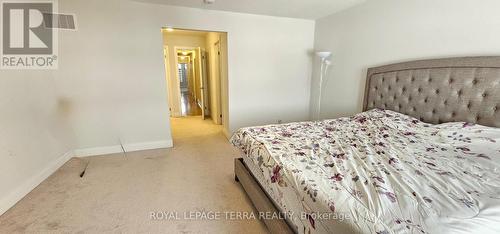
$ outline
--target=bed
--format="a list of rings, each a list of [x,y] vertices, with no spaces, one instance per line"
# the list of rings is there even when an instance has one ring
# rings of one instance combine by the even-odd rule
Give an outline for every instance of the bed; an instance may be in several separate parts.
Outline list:
[[[237,131],[230,142],[242,151],[242,158],[235,160],[235,175],[247,193],[272,233],[500,233],[500,57],[468,57],[413,61],[368,69],[363,107],[363,112],[349,117],[310,122],[304,122],[243,128]]]

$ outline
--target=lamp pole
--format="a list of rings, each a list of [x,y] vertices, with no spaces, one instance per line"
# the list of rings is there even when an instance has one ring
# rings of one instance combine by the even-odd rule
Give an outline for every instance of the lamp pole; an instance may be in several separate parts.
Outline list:
[[[321,58],[320,73],[319,87],[318,94],[318,103],[316,116],[316,120],[320,120],[321,106],[322,93],[324,80],[324,76],[326,75],[328,68],[331,63],[327,58],[331,56],[331,52],[325,51],[321,52],[316,52],[316,55]]]

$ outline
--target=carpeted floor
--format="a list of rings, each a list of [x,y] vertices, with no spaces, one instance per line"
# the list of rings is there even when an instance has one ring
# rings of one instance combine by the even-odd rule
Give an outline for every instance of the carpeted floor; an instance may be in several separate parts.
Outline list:
[[[196,211],[233,212],[251,212],[253,208],[248,198],[239,184],[234,181],[233,160],[238,154],[229,144],[221,131],[221,127],[211,124],[210,120],[203,121],[197,117],[172,119],[174,148],[170,149],[154,150],[85,158],[73,158],[12,208],[0,217],[0,233],[94,233],[101,232],[124,233],[267,233],[263,222],[256,220],[227,220],[222,216],[213,220],[187,220],[184,215],[194,215]],[[151,219],[151,212],[164,212],[171,217],[176,214],[180,220],[162,220],[160,215],[156,215],[157,220]],[[90,163],[84,177],[80,179],[79,174],[90,159]]]

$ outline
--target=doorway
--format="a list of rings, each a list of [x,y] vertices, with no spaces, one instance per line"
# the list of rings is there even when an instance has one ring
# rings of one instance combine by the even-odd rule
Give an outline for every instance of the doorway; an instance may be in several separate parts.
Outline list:
[[[205,61],[200,59],[203,55],[200,48],[174,47],[176,56],[175,61],[176,74],[180,92],[180,117],[193,116],[201,116],[204,120],[205,114],[203,112],[205,105],[203,94],[202,80],[206,78],[205,71],[201,64]]]
[[[164,57],[165,62],[168,96],[168,100],[171,118],[190,118],[210,122],[211,124],[224,126],[222,129],[226,135],[229,128],[228,119],[227,62],[227,33],[223,32],[218,32],[166,28],[162,29]]]

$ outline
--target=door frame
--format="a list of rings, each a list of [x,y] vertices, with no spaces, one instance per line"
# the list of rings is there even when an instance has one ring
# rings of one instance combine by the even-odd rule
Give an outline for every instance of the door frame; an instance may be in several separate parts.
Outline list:
[[[199,63],[200,85],[200,92],[201,96],[200,98],[201,102],[202,116],[203,121],[206,117],[210,115],[209,96],[210,91],[208,87],[207,61],[207,56],[206,49],[202,47],[198,47],[197,52],[199,56],[199,60],[200,64]]]
[[[214,51],[213,50],[216,66],[216,72],[217,78],[215,83],[217,92],[216,93],[216,103],[218,112],[216,114],[216,124],[222,124],[223,122],[222,117],[221,119],[222,113],[222,82],[222,59],[221,44],[220,35],[219,38],[213,45]]]
[[[219,38],[221,49],[220,47],[221,53],[220,58],[222,63],[220,64],[221,68],[221,97],[222,113],[223,117],[222,118],[223,132],[225,136],[229,139],[231,135],[231,132],[229,116],[229,103],[230,105],[229,94],[230,90],[229,85],[229,56],[229,45],[228,41],[229,37],[229,33],[221,33]]]
[[[176,108],[177,112],[177,116],[174,117],[183,117],[180,110],[181,110],[181,92],[179,72],[175,72],[175,90],[177,98],[178,99],[172,103],[176,103],[177,107]],[[176,46],[174,46],[174,54],[175,54],[174,58],[175,66],[173,67],[177,68],[178,62],[177,50],[191,50],[195,51],[198,47],[177,46]]]
[[[230,137],[229,112],[229,94],[230,90],[229,85],[229,55],[230,33],[226,31],[214,29],[213,30],[209,29],[184,28],[178,27],[162,27],[163,30],[169,28],[176,30],[200,31],[209,32],[219,33],[219,40],[221,43],[221,62],[222,60],[221,69],[221,96],[222,112],[221,110],[223,116],[222,120],[223,130],[224,135],[228,138]],[[180,88],[178,80],[175,83],[177,89],[177,93],[180,94]]]
[[[172,84],[172,80],[170,72],[171,72],[171,66],[169,46],[165,45],[163,47],[164,62],[166,75],[167,88],[168,94],[167,99],[168,97],[169,110],[170,116],[173,117],[177,116],[180,114],[174,112],[178,109],[175,105],[173,94],[174,94],[174,87]]]

